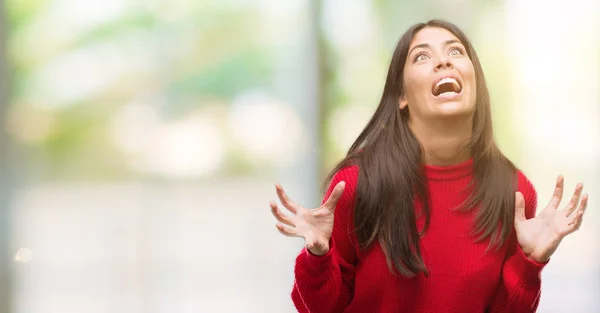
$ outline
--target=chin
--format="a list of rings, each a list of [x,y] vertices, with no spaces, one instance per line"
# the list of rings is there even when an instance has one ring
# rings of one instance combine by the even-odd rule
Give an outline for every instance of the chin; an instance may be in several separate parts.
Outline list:
[[[466,104],[461,101],[449,101],[447,102],[438,103],[434,105],[434,115],[438,117],[454,117],[471,116],[474,111],[474,106]]]

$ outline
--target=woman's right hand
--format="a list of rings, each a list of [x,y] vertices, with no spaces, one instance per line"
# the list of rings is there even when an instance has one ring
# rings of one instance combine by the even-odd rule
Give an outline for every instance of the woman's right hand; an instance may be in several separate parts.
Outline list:
[[[334,212],[337,203],[343,193],[346,183],[342,181],[337,184],[324,204],[315,209],[307,209],[296,204],[286,195],[281,185],[276,184],[276,192],[283,206],[289,210],[293,215],[289,216],[282,213],[275,202],[271,201],[270,204],[272,213],[278,221],[276,226],[280,233],[292,237],[300,237],[304,238],[306,247],[311,253],[321,256],[326,254],[329,250],[329,242],[332,235],[334,219]]]

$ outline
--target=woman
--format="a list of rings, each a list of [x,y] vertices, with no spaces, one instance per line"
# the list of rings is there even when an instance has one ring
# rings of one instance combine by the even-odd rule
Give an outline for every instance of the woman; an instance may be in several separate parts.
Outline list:
[[[306,246],[297,257],[292,299],[299,312],[360,312],[535,312],[540,296],[540,273],[563,238],[579,228],[587,203],[587,195],[581,196],[583,185],[578,184],[570,201],[563,210],[558,210],[563,192],[563,177],[558,177],[553,197],[547,207],[536,216],[537,193],[528,179],[502,154],[493,138],[490,101],[481,65],[473,48],[462,31],[448,22],[434,20],[412,26],[401,38],[394,52],[380,103],[373,117],[349,150],[348,154],[331,172],[323,205],[315,210],[308,210],[292,202],[278,184],[276,189],[281,202],[293,215],[284,215],[273,201],[270,208],[278,221],[277,228],[284,235],[304,238]]]

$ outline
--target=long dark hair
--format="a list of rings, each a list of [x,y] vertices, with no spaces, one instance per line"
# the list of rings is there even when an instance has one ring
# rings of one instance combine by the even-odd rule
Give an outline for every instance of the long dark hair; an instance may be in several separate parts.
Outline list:
[[[455,35],[465,47],[474,67],[476,82],[476,103],[473,118],[472,135],[466,146],[473,160],[473,178],[469,187],[472,191],[466,201],[457,210],[477,209],[472,229],[475,241],[489,240],[488,250],[502,246],[511,233],[514,215],[514,193],[516,189],[516,168],[500,150],[494,139],[489,94],[481,64],[474,49],[464,33],[456,26],[446,21],[432,20],[425,23],[420,23],[410,27],[400,39],[393,54],[379,106],[365,128],[352,145],[344,159],[331,172],[325,182],[329,182],[335,173],[346,166],[358,165],[360,169],[354,212],[355,234],[361,250],[368,248],[377,240],[385,253],[390,271],[408,277],[413,276],[420,272],[428,273],[420,251],[419,240],[428,227],[430,219],[429,199],[422,160],[422,147],[408,126],[408,109],[399,110],[399,100],[403,94],[403,72],[409,48],[414,36],[424,27],[437,27],[446,29]],[[416,198],[422,203],[425,216],[425,226],[421,231],[417,230],[415,211]]]

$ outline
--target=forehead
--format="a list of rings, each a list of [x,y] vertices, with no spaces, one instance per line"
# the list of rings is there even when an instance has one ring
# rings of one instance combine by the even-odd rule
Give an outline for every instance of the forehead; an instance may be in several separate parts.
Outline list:
[[[443,45],[446,42],[450,40],[460,40],[455,35],[446,29],[437,27],[426,27],[417,32],[412,41],[409,49],[412,49],[414,46],[422,44],[427,44],[431,46]]]

